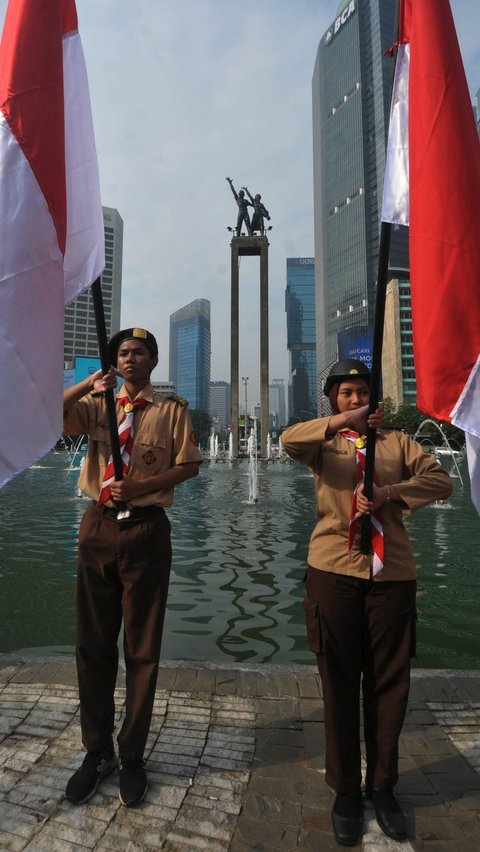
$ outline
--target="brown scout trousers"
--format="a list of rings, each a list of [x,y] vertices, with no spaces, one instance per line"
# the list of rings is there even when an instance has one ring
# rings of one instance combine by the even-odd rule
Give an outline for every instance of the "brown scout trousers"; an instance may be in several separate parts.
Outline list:
[[[98,751],[108,746],[113,735],[115,714],[114,695],[118,664],[118,638],[123,619],[126,677],[126,699],[125,716],[118,738],[120,757],[131,760],[142,758],[149,730],[155,693],[171,562],[170,523],[162,508],[148,507],[143,517],[128,523],[118,523],[112,513],[92,505],[87,510],[80,525],[77,583],[77,627],[76,650],[82,736],[83,745],[90,751]]]
[[[306,576],[306,597],[304,603],[310,648],[316,653],[323,690],[325,724],[326,782],[338,793],[354,793],[361,787],[360,716],[360,684],[362,685],[364,734],[367,766],[365,788],[392,791],[398,779],[398,742],[407,706],[410,681],[410,657],[415,655],[416,611],[416,580],[379,582],[318,570],[309,566]]]

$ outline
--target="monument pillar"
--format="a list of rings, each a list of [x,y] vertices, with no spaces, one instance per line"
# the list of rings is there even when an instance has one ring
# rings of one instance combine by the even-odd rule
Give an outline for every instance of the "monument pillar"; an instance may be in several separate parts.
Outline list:
[[[239,448],[239,257],[244,256],[260,256],[260,381],[261,427],[261,458],[267,458],[267,440],[269,421],[269,349],[268,326],[268,248],[269,244],[266,236],[255,236],[233,236],[231,243],[231,425],[233,440],[232,452],[234,458],[238,458]]]

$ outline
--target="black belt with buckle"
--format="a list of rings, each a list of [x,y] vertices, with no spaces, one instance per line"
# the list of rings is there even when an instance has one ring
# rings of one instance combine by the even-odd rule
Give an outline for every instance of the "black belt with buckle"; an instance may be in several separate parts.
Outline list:
[[[153,505],[142,507],[136,507],[121,509],[113,508],[105,506],[98,506],[95,502],[94,504],[97,509],[105,515],[119,523],[129,523],[137,521],[145,520],[150,517],[159,512],[163,513],[164,511],[162,507]]]

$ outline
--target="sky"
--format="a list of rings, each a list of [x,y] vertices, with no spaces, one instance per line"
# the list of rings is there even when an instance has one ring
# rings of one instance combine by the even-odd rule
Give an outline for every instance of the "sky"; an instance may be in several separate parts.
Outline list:
[[[89,80],[103,205],[117,208],[124,221],[123,272],[121,327],[140,326],[154,332],[159,344],[159,364],[152,377],[156,381],[168,378],[169,315],[196,298],[211,300],[212,380],[230,380],[230,234],[226,227],[235,225],[237,208],[225,177],[231,177],[237,190],[246,184],[254,196],[258,191],[271,215],[269,238],[269,277],[270,379],[288,377],[285,303],[286,257],[314,256],[311,103],[311,79],[319,41],[336,16],[339,0],[174,0],[75,0]],[[259,258],[240,259],[240,376],[248,376],[248,407],[259,401]],[[477,0],[450,0],[472,99],[480,85],[480,5]],[[8,0],[0,0],[0,20],[2,24]]]

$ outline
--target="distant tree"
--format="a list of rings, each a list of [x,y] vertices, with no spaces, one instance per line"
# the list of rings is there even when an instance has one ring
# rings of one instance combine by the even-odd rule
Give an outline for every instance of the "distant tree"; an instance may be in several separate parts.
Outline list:
[[[423,412],[413,403],[409,402],[405,402],[396,408],[395,404],[391,398],[388,397],[383,401],[385,425],[386,427],[403,429],[414,436],[423,420],[427,419],[427,415]],[[446,436],[449,440],[453,440],[461,446],[464,444],[465,440],[464,432],[450,423],[433,418],[429,418],[439,425]],[[430,434],[426,426],[424,434],[429,436],[434,444],[441,443],[440,435],[434,427],[431,427]]]
[[[200,409],[191,409],[190,414],[196,438],[199,443],[205,445],[209,438],[212,426],[212,419],[209,413]]]

